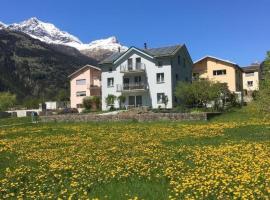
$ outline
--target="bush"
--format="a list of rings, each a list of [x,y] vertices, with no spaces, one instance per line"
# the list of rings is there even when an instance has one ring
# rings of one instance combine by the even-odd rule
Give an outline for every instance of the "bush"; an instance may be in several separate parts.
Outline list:
[[[1,92],[0,95],[0,111],[5,111],[12,107],[12,105],[13,107],[16,101],[16,96],[8,92]]]
[[[83,100],[83,107],[87,110],[91,110],[93,102],[93,98],[91,97],[85,97]]]
[[[101,98],[97,96],[92,96],[88,97],[85,97],[83,100],[83,107],[86,108],[84,109],[89,111],[91,110],[95,111],[99,109],[100,109],[101,105]]]
[[[126,100],[126,96],[122,95],[121,95],[117,97],[117,99],[119,103],[120,108],[122,108],[124,103],[125,103]]]
[[[105,100],[108,107],[110,107],[110,110],[114,110],[114,103],[116,99],[116,96],[111,94],[109,94],[106,98],[106,100]]]

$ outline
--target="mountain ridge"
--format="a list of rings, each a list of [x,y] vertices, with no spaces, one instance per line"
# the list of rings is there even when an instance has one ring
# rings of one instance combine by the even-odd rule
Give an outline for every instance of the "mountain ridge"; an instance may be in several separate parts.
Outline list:
[[[128,50],[126,46],[121,45],[115,36],[112,36],[108,38],[91,41],[90,43],[86,44],[82,43],[79,38],[65,31],[63,31],[56,27],[54,24],[41,21],[35,17],[30,18],[19,23],[15,23],[8,25],[0,22],[0,29],[4,28],[15,31],[19,31],[23,32],[36,39],[38,39],[46,43],[53,44],[58,44],[73,47],[81,51],[87,55],[91,51],[97,52],[101,51],[112,52],[123,51]]]

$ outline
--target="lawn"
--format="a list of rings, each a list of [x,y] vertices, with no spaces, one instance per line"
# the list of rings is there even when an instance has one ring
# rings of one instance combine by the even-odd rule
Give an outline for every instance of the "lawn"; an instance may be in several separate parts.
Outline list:
[[[135,122],[121,123],[65,123],[29,124],[4,127],[0,128],[0,199],[54,199],[58,198],[65,199],[165,199],[270,199],[270,121],[259,116],[251,116],[241,109],[231,113],[220,116],[208,122],[163,122],[139,123]],[[0,120],[0,125],[16,123],[16,120]],[[24,119],[19,122],[26,122],[30,119]]]

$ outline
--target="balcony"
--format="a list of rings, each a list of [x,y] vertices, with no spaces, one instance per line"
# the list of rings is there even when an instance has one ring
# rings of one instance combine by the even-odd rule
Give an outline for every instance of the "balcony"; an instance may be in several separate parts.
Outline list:
[[[145,71],[145,64],[143,63],[137,63],[134,65],[121,65],[120,68],[120,72],[123,73],[140,73],[140,72],[144,73]]]
[[[100,96],[101,94],[101,87],[96,85],[88,85],[88,89],[90,90],[90,95],[93,96]]]
[[[143,83],[137,83],[133,84],[122,84],[124,85],[118,84],[116,90],[117,88],[117,92],[144,92],[148,90],[148,88],[147,84]]]

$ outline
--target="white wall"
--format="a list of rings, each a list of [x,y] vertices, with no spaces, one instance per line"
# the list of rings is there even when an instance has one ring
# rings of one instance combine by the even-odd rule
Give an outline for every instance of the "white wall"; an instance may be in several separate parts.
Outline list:
[[[132,57],[133,61],[134,65],[136,57],[141,57],[141,63],[145,65],[146,69],[146,73],[127,75],[126,73],[125,76],[133,76],[142,75],[142,81],[146,80],[148,84],[149,91],[144,93],[124,93],[123,94],[127,97],[126,104],[127,106],[128,102],[128,96],[142,95],[143,105],[153,107],[151,108],[165,107],[165,105],[157,103],[157,93],[163,93],[168,96],[168,101],[167,108],[172,108],[174,105],[174,94],[175,88],[177,81],[175,78],[175,74],[178,73],[178,81],[191,81],[192,77],[192,67],[193,63],[185,47],[184,47],[172,58],[167,57],[158,59],[164,63],[161,67],[156,65],[157,60],[155,60],[135,50],[133,50],[129,53],[114,66],[113,66],[113,71],[109,73],[109,67],[112,67],[111,65],[103,66],[102,69],[102,110],[108,110],[107,106],[105,102],[106,97],[110,94],[117,96],[119,96],[123,93],[118,92],[116,90],[117,84],[122,85],[124,73],[120,73],[120,66],[127,66],[127,60]],[[157,83],[157,73],[164,73],[164,83]],[[114,87],[109,88],[107,85],[107,78],[114,78]],[[184,67],[178,64],[178,55],[181,55],[181,60],[186,59],[186,66]],[[117,100],[114,105],[117,109],[119,106]],[[174,65],[171,68],[171,62]]]
[[[249,91],[254,91],[259,89],[259,74],[256,70],[256,72],[254,72],[254,76],[246,76],[246,74],[247,73],[243,72],[243,89]],[[253,81],[253,86],[251,86],[249,87],[247,83],[249,81]]]

